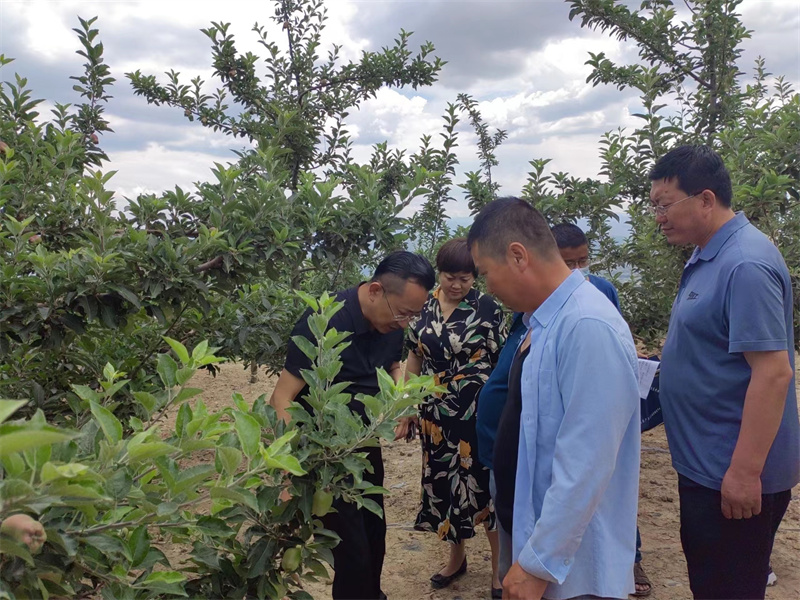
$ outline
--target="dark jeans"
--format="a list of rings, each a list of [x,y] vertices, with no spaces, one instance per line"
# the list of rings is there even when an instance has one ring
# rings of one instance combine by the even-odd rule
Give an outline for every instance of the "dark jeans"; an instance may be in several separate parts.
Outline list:
[[[721,495],[719,491],[707,488],[679,474],[681,540],[687,563],[691,590],[695,599],[763,599],[765,595],[770,558],[775,535],[788,505],[791,495],[791,490],[763,495],[761,513],[748,519],[726,519],[721,512]]]
[[[380,587],[381,572],[385,553],[386,522],[385,517],[380,517],[365,509],[358,509],[355,504],[338,500],[332,505],[338,512],[326,514],[322,519],[325,527],[334,531],[340,536],[341,540],[337,546],[333,548],[334,566],[334,577],[332,589],[333,600],[377,600],[383,596]],[[384,470],[380,448],[364,448],[375,473],[364,473],[364,479],[373,485],[382,486],[384,481]],[[371,495],[367,497],[377,502],[383,509],[383,495]]]
[[[637,524],[636,548],[635,559],[635,563],[638,563],[642,561],[641,547],[642,545],[640,533],[639,529]]]

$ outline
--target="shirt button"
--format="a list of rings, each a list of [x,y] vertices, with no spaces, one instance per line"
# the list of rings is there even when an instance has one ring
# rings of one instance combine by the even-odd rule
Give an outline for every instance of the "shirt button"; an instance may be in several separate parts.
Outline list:
[[[565,559],[563,562],[564,565],[567,566],[571,563],[570,559]]]

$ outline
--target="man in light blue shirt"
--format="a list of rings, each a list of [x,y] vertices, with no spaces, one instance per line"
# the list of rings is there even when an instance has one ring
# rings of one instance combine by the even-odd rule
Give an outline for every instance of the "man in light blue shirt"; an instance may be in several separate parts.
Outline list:
[[[489,291],[514,311],[525,312],[529,333],[522,345],[531,344],[521,375],[521,424],[513,519],[513,564],[503,582],[505,599],[625,598],[634,591],[633,571],[639,478],[640,425],[636,351],[628,327],[614,306],[579,273],[572,273],[562,259],[543,215],[518,198],[504,198],[490,203],[478,214],[467,239],[477,268],[485,277]]]

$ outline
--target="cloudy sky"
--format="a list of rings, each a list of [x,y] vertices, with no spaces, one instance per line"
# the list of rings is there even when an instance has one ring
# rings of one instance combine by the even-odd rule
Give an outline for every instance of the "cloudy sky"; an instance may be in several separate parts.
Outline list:
[[[382,90],[377,98],[366,103],[350,119],[357,159],[367,159],[372,144],[386,140],[391,147],[417,149],[421,135],[439,130],[444,109],[461,91],[474,95],[489,126],[508,130],[509,137],[497,152],[501,164],[494,173],[503,193],[518,193],[525,181],[529,160],[542,157],[553,158],[552,168],[583,176],[598,174],[597,141],[604,131],[633,125],[639,106],[635,94],[586,84],[588,52],[605,52],[612,60],[631,61],[636,57],[635,47],[580,28],[568,19],[569,5],[561,0],[327,0],[328,19],[324,42],[342,44],[344,58],[357,58],[361,51],[389,45],[401,28],[412,31],[413,48],[429,39],[436,45],[436,54],[448,62],[437,84],[424,90]],[[230,22],[239,50],[259,52],[252,24],[271,24],[271,1],[88,0],[0,0],[0,53],[17,60],[0,70],[0,80],[12,81],[15,72],[27,78],[36,97],[62,102],[78,102],[68,76],[80,74],[83,60],[75,52],[79,44],[71,28],[78,26],[77,17],[97,17],[106,59],[117,82],[106,114],[115,132],[104,135],[100,142],[112,160],[107,168],[119,171],[110,184],[120,197],[132,197],[141,192],[156,192],[178,185],[191,190],[193,182],[208,179],[212,163],[233,161],[237,142],[185,120],[180,110],[153,106],[134,96],[124,73],[138,69],[147,74],[161,75],[170,68],[189,78],[211,79],[209,42],[199,30],[214,21]],[[800,89],[800,0],[745,0],[741,8],[744,24],[755,32],[746,43],[743,64],[748,70],[755,56],[763,55],[771,72],[784,75]],[[462,172],[476,168],[474,139],[465,122],[459,145]],[[465,201],[458,201],[448,212],[455,217],[468,215]]]

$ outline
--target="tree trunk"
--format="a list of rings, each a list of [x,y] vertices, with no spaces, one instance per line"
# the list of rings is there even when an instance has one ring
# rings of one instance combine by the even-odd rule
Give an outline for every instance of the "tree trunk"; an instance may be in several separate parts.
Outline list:
[[[253,361],[250,366],[250,384],[254,384],[258,382],[258,366],[257,362]]]

